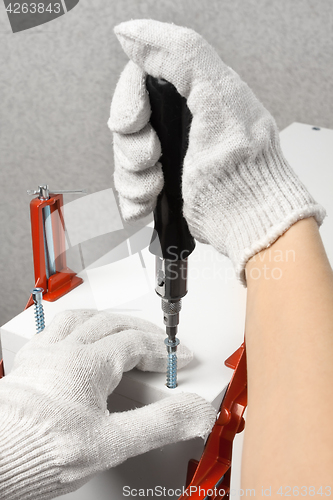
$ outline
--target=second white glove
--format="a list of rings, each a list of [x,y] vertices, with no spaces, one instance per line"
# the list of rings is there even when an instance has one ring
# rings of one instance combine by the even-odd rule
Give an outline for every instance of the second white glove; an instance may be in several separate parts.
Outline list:
[[[48,328],[35,337],[17,354],[12,372],[0,381],[0,498],[8,500],[43,500],[50,499],[77,489],[95,473],[117,465],[128,458],[168,444],[207,434],[213,425],[216,412],[210,404],[197,395],[184,393],[168,397],[156,403],[132,411],[110,414],[107,408],[107,397],[119,383],[124,372],[136,367],[142,370],[164,371],[166,367],[166,354],[163,331],[149,322],[135,318],[113,314],[107,311],[70,311],[59,315]],[[179,351],[179,365],[184,366],[193,356],[184,346]]]

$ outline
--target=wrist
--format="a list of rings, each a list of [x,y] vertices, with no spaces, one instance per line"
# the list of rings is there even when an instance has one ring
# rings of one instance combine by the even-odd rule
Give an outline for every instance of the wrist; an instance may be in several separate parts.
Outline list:
[[[221,253],[228,256],[233,262],[237,277],[246,287],[245,267],[249,259],[264,249],[269,247],[297,221],[313,216],[319,226],[322,222],[326,213],[322,206],[315,201],[284,158],[278,142],[271,141],[266,148],[245,162],[240,162],[232,167],[223,165],[219,167],[218,180],[207,184],[197,198],[192,204],[194,208],[188,215],[190,221],[195,221],[191,225],[192,234],[200,240],[211,244]]]
[[[6,498],[6,500],[17,500],[30,498],[35,500],[53,498],[56,491],[60,490],[61,486],[59,481],[60,469],[57,463],[57,455],[55,446],[52,436],[43,425],[37,426],[29,417],[22,415],[20,411],[8,409],[4,405],[1,409],[0,447],[0,498]]]

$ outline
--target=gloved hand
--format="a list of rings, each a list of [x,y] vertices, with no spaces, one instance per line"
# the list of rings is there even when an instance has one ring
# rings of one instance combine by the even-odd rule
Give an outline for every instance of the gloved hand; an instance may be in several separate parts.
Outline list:
[[[211,46],[200,36],[192,30],[151,20],[134,20],[117,25],[115,32],[124,50],[131,60],[124,69],[114,94],[108,125],[114,133],[115,185],[120,197],[120,206],[125,219],[130,220],[146,215],[154,208],[157,196],[163,187],[163,175],[158,161],[161,151],[158,139],[149,123],[150,107],[145,85],[146,73],[170,81],[186,99],[193,117],[189,138],[189,147],[184,161],[182,185],[184,213],[192,235],[200,241],[212,244],[218,251],[232,258],[238,278],[246,285],[244,266],[252,256],[271,244],[293,224],[300,219],[313,215],[320,226],[325,216],[325,210],[315,201],[290,167],[281,152],[277,127],[273,118],[248,87],[233,70],[224,64]]]
[[[180,394],[166,398],[156,403],[128,412],[110,414],[107,409],[107,397],[119,383],[124,372],[136,367],[142,370],[164,371],[166,367],[166,358],[163,332],[156,326],[144,320],[104,312],[81,310],[65,312],[57,316],[50,326],[31,340],[17,354],[12,372],[0,381],[0,498],[8,500],[49,499],[73,491],[83,484],[95,473],[119,464],[128,458],[171,443],[204,435],[210,431],[215,419],[215,411],[211,405],[195,394]],[[191,358],[191,353],[183,346],[179,351],[179,366],[184,366]]]

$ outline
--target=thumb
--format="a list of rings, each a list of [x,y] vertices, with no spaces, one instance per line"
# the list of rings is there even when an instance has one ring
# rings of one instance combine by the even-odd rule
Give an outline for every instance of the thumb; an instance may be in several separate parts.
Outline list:
[[[195,394],[182,393],[161,400],[155,403],[127,412],[111,414],[106,421],[107,428],[105,432],[106,449],[111,456],[108,457],[108,467],[116,466],[129,458],[169,444],[187,440],[197,437],[205,437],[213,427],[216,417],[216,411],[211,404],[201,397]]]
[[[128,57],[146,72],[155,77],[161,77],[171,82],[184,97],[188,97],[193,86],[198,80],[206,81],[209,74],[216,72],[216,65],[220,66],[221,61],[215,51],[201,36],[191,29],[147,19],[142,19],[121,23],[114,28],[114,32]]]

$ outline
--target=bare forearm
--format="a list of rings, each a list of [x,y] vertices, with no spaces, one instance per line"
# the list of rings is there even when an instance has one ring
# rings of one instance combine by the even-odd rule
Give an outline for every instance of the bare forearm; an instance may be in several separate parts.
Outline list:
[[[323,247],[316,222],[311,218],[300,221],[293,226],[268,249],[249,260],[246,268],[248,288],[246,339],[248,362],[248,393],[249,401],[243,460],[243,486],[259,488],[272,486],[272,497],[280,486],[326,486],[332,484],[333,464],[333,435],[331,421],[333,406],[333,274]]]

